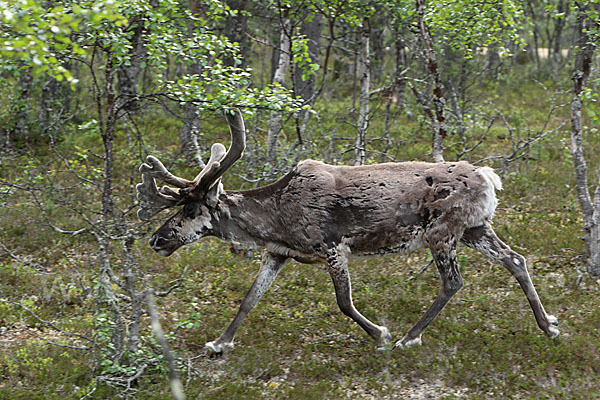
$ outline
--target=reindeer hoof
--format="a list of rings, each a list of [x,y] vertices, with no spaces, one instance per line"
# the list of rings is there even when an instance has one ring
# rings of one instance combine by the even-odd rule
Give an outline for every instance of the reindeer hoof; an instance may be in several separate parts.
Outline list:
[[[406,337],[401,340],[396,342],[394,346],[394,349],[399,348],[406,348],[417,345],[421,345],[422,343],[420,334],[418,337],[410,340],[409,339],[408,341]]]
[[[378,341],[376,350],[379,351],[388,351],[392,349],[392,339],[393,341],[392,335],[391,335],[386,327],[381,327],[382,329],[379,340]]]
[[[234,344],[233,342],[223,343],[217,343],[217,341],[212,341],[205,344],[205,348],[209,354],[215,355],[219,355],[230,352],[234,348]]]
[[[559,337],[560,336],[560,332],[558,328],[555,326],[558,326],[558,321],[556,317],[548,314],[547,318],[550,325],[548,327],[546,333],[550,338],[555,339]]]

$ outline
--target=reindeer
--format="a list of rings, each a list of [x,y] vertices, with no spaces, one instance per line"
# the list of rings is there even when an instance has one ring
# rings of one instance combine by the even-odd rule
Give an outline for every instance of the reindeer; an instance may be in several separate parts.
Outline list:
[[[430,249],[441,279],[441,288],[433,303],[423,316],[393,348],[399,348],[421,344],[421,334],[463,284],[455,250],[459,241],[507,268],[518,281],[530,304],[539,327],[550,337],[558,337],[557,318],[546,313],[527,271],[525,258],[512,250],[498,238],[492,229],[490,222],[497,205],[495,190],[502,190],[500,178],[488,167],[476,167],[464,161],[439,163],[409,162],[356,166],[334,166],[311,160],[302,161],[280,180],[260,188],[241,191],[224,191],[220,180],[225,171],[241,157],[245,147],[245,127],[240,110],[231,110],[226,115],[233,143],[228,150],[220,143],[213,144],[209,161],[193,181],[173,176],[156,157],[150,156],[141,166],[142,182],[136,186],[141,209],[137,212],[140,220],[148,220],[163,209],[181,206],[180,210],[163,224],[150,238],[149,245],[162,256],[169,256],[180,247],[208,236],[215,236],[225,241],[253,243],[265,248],[260,269],[233,320],[220,337],[206,344],[208,351],[220,353],[233,349],[235,334],[243,320],[269,288],[284,265],[291,259],[304,263],[325,263],[334,285],[338,305],[342,312],[356,322],[376,341],[378,350],[391,348],[392,336],[386,327],[375,324],[363,316],[353,305],[348,263],[351,256],[376,256],[395,253],[406,253],[425,247]],[[172,186],[157,187],[154,179],[159,179]]]

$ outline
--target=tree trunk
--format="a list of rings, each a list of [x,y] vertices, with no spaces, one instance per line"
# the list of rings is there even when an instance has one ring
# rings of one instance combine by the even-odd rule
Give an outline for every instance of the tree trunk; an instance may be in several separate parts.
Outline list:
[[[532,1],[526,1],[530,12],[531,19],[533,23],[533,30],[532,28],[533,40],[532,53],[536,68],[537,73],[539,78],[541,71],[541,65],[539,53],[539,32],[538,27],[536,21],[537,14],[534,9]]]
[[[131,18],[130,23],[131,37],[130,42],[131,46],[129,63],[121,65],[117,70],[118,86],[119,102],[126,111],[133,111],[139,109],[138,92],[138,82],[140,74],[142,70],[141,65],[145,57],[145,49],[143,41],[143,35],[145,27],[143,15],[138,15]]]
[[[284,86],[286,74],[288,70],[290,62],[291,48],[290,38],[291,32],[291,22],[289,16],[282,16],[281,27],[278,50],[279,54],[278,62],[273,77],[273,83],[282,86]],[[268,125],[267,146],[267,161],[271,166],[276,164],[278,152],[277,145],[278,136],[282,128],[282,114],[278,111],[271,111]]]
[[[500,64],[500,57],[498,49],[498,45],[494,44],[488,46],[487,52],[486,63],[487,74],[491,80],[497,80]]]
[[[435,162],[443,162],[443,142],[446,136],[447,131],[445,113],[445,105],[446,101],[444,95],[443,85],[441,80],[435,51],[433,47],[433,42],[429,30],[424,20],[424,0],[416,0],[419,30],[424,47],[428,71],[433,80],[433,100],[435,115],[432,122],[433,132],[433,136],[432,157]]]
[[[366,158],[366,138],[369,121],[369,102],[370,80],[371,71],[370,70],[370,21],[365,18],[362,24],[361,30],[360,51],[358,63],[358,71],[360,82],[359,109],[357,137],[355,147],[355,156],[354,165],[361,165],[365,164]]]
[[[392,83],[392,86],[389,91],[387,97],[385,105],[384,130],[384,141],[385,145],[381,153],[380,162],[385,162],[387,157],[387,153],[391,147],[390,127],[391,119],[391,105],[394,99],[395,93],[394,83]]]
[[[307,45],[310,62],[314,63],[318,62],[320,48],[319,43],[321,35],[322,19],[322,14],[315,14],[311,20],[303,23],[300,29],[300,33],[308,39]],[[294,70],[294,94],[313,104],[314,102],[313,96],[315,92],[315,74],[311,75],[305,80],[302,79],[303,71],[300,67]]]
[[[404,34],[398,30],[394,30],[396,36],[395,41],[395,67],[393,87],[394,90],[395,102],[398,107],[402,109],[406,109],[405,105],[405,100],[406,80],[402,75],[407,71],[403,69],[406,68],[407,63],[406,44]],[[408,116],[412,114],[406,110]]]
[[[117,119],[117,113],[116,96],[114,88],[114,68],[112,60],[112,53],[108,51],[105,69],[105,86],[104,91],[106,98],[104,113],[105,117],[104,123],[101,129],[101,134],[104,147],[104,161],[103,178],[102,201],[102,214],[105,227],[112,226],[115,219],[113,193],[112,188],[114,168],[114,154],[113,150]]]
[[[29,138],[29,119],[31,110],[30,105],[31,90],[33,85],[33,76],[30,68],[21,68],[19,72],[17,90],[17,92],[10,105],[12,119],[7,135],[5,143],[6,147],[10,148],[18,143],[22,144],[27,142]]]
[[[43,137],[60,129],[61,119],[68,119],[70,116],[72,98],[79,98],[80,92],[80,85],[76,86],[74,93],[68,84],[63,81],[59,82],[55,77],[47,76],[45,81],[41,87],[38,117],[39,131]],[[78,63],[73,63],[69,61],[62,64],[64,68],[70,71],[78,79]]]
[[[301,29],[301,34],[305,36],[308,40],[307,46],[311,64],[319,62],[319,54],[320,48],[319,44],[321,36],[322,18],[322,14],[314,14],[312,19],[302,24]],[[316,75],[312,74],[305,80],[302,79],[303,72],[301,68],[295,68],[294,73],[294,96],[299,96],[304,100],[307,105],[312,106],[316,99],[316,93],[315,89],[316,81]],[[298,140],[302,142],[307,123],[311,114],[307,110],[303,109],[298,113],[297,122]]]
[[[186,159],[196,164],[203,169],[205,165],[202,159],[201,147],[198,138],[201,122],[201,113],[199,108],[190,103],[183,105],[184,115],[184,123],[179,133],[180,143],[180,150]],[[245,35],[247,23],[244,11],[246,7],[246,0],[230,0],[227,2],[230,9],[239,11],[232,17],[227,19],[224,24],[223,33],[232,42],[238,43],[242,55],[246,54],[246,44]],[[189,4],[189,8],[192,15],[199,15],[202,11],[203,1],[199,0],[191,0]],[[196,63],[187,67],[187,74],[192,75],[196,75],[200,73],[200,66]],[[197,21],[191,21],[188,30],[188,35],[192,38],[196,25]],[[234,60],[226,56],[223,63],[228,66],[234,66]]]
[[[246,12],[247,4],[247,0],[228,0],[227,3],[232,10],[237,10],[237,13],[232,17],[227,19],[225,25],[225,34],[231,42],[238,43],[242,57],[242,64],[239,66],[243,68],[246,64],[245,56],[247,55],[248,47],[248,43],[246,34],[247,30],[247,17]],[[229,59],[225,59],[226,65],[233,66],[233,60]]]
[[[198,135],[200,130],[201,116],[200,110],[192,103],[187,103],[183,106],[184,112],[184,117],[183,125],[179,133],[180,143],[180,148],[181,152],[187,160],[193,162],[201,168],[204,168],[205,165],[202,159],[201,149],[198,140]]]
[[[387,22],[388,16],[381,7],[376,6],[376,13],[371,18],[373,22],[370,28],[370,46],[372,50],[371,75],[374,82],[378,86],[381,82],[384,70],[385,44],[385,34],[388,24]]]
[[[41,90],[39,116],[38,118],[40,131],[42,135],[45,135],[61,113],[61,110],[56,109],[58,97],[61,91],[61,83],[53,77],[48,77],[42,85]]]
[[[111,340],[113,347],[110,352],[110,358],[114,360],[121,360],[124,355],[126,338],[126,334],[119,301],[113,290],[111,279],[112,274],[111,263],[112,247],[109,235],[117,234],[115,208],[113,192],[114,164],[114,143],[117,119],[117,96],[115,88],[115,82],[118,72],[114,66],[114,60],[112,50],[106,50],[106,63],[104,67],[104,87],[102,91],[104,103],[99,96],[97,99],[98,117],[101,123],[100,132],[104,149],[103,156],[103,169],[101,203],[102,221],[98,223],[99,233],[95,236],[98,242],[98,259],[100,267],[98,293],[101,302],[105,304],[112,314]]]
[[[384,141],[385,145],[380,156],[380,162],[385,162],[389,160],[388,152],[392,146],[392,141],[390,135],[391,121],[391,106],[394,104],[401,109],[404,109],[404,94],[406,82],[402,75],[407,71],[402,69],[406,66],[405,43],[402,33],[398,29],[394,28],[392,32],[394,37],[395,59],[394,73],[392,79],[389,92],[386,101],[384,123]]]
[[[106,307],[111,314],[109,326],[111,327],[110,332],[111,347],[102,349],[106,352],[101,356],[113,360],[120,360],[123,356],[126,345],[124,322],[122,316],[119,300],[114,291],[111,279],[112,272],[110,260],[111,248],[109,240],[102,235],[97,235],[98,247],[97,261],[100,267],[98,278],[98,283],[96,295],[97,307],[99,309]]]
[[[586,80],[590,73],[593,57],[594,45],[587,33],[594,29],[594,23],[587,15],[588,7],[578,3],[578,8],[576,38],[576,48],[572,78],[574,85],[574,90],[571,111],[571,150],[575,172],[577,195],[582,212],[584,228],[584,237],[587,260],[587,273],[594,278],[600,277],[600,182],[596,187],[593,197],[590,195],[587,174],[587,166],[583,152],[583,135],[581,111],[582,107],[582,94],[585,88]],[[600,5],[595,6],[600,10]]]
[[[186,103],[183,107],[184,112],[183,125],[179,133],[180,145],[180,151],[187,160],[196,164],[202,169],[205,165],[202,159],[201,151],[198,140],[198,136],[200,128],[201,118],[201,111],[192,103]],[[189,4],[190,13],[197,16],[201,10],[201,2],[198,0],[191,0]],[[198,74],[200,68],[199,64],[195,63],[187,66],[187,74],[192,75]],[[190,21],[188,28],[188,34],[191,38],[197,25],[195,21]]]
[[[562,58],[561,52],[562,46],[562,35],[566,20],[568,16],[570,8],[569,4],[569,0],[559,0],[557,6],[557,12],[563,14],[563,18],[554,18],[555,29],[554,38],[554,45],[552,57],[553,81],[556,82],[558,81],[559,68],[560,62]]]

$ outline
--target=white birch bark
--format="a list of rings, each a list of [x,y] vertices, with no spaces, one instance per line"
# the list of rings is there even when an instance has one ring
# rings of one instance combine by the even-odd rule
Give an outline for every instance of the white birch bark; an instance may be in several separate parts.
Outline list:
[[[188,159],[193,162],[201,168],[204,168],[205,165],[203,161],[200,147],[198,137],[200,130],[200,110],[193,103],[188,103],[184,105],[184,123],[179,133],[180,143],[180,148],[183,155]]]
[[[584,238],[587,260],[587,273],[594,278],[600,277],[600,182],[596,187],[593,198],[589,190],[587,167],[583,152],[583,131],[581,114],[582,108],[582,94],[585,88],[585,83],[591,69],[594,47],[587,33],[592,27],[593,22],[586,18],[585,5],[578,5],[578,25],[576,35],[576,50],[572,78],[574,85],[574,90],[571,111],[571,150],[575,172],[577,196],[582,212],[584,227]]]
[[[366,155],[365,151],[366,145],[366,138],[369,121],[369,110],[370,70],[370,27],[368,19],[364,19],[362,24],[358,68],[360,83],[359,108],[359,112],[357,128],[357,134],[355,146],[355,156],[354,165],[365,165]]]
[[[282,21],[279,43],[279,57],[277,67],[274,73],[273,83],[283,86],[285,82],[285,78],[290,64],[291,46],[290,40],[291,20],[286,16]],[[277,146],[278,137],[282,127],[282,114],[278,111],[272,111],[269,118],[267,140],[267,162],[271,165],[275,165],[278,153]]]
[[[198,139],[201,121],[201,114],[200,109],[190,102],[183,105],[184,113],[184,123],[179,133],[180,145],[180,149],[185,158],[194,162],[199,168],[204,168],[205,165],[202,159],[202,154]],[[199,0],[192,0],[189,4],[189,10],[192,15],[200,15],[202,2]],[[198,75],[201,71],[201,66],[197,63],[187,66],[187,74],[192,75]],[[193,37],[195,28],[198,26],[196,20],[190,20],[188,28],[188,33],[189,37]]]
[[[435,51],[429,30],[424,20],[424,0],[417,0],[417,9],[419,30],[424,47],[428,71],[433,79],[434,86],[433,89],[433,100],[435,115],[432,119],[433,136],[432,157],[435,162],[443,162],[443,142],[446,136],[447,128],[445,114],[445,105],[446,101],[444,95],[443,86],[440,75]]]

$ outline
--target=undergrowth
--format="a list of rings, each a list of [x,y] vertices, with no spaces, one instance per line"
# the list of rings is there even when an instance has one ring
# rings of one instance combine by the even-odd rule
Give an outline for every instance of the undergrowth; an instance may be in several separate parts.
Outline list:
[[[235,351],[218,358],[207,357],[203,344],[217,337],[232,319],[259,266],[260,254],[247,258],[231,253],[228,244],[209,239],[185,248],[167,259],[157,257],[142,239],[134,245],[142,273],[155,287],[164,287],[187,271],[184,283],[169,296],[159,300],[162,324],[178,357],[188,398],[222,399],[457,398],[484,399],[591,399],[600,397],[600,285],[579,273],[584,270],[582,226],[568,150],[568,131],[564,128],[531,147],[527,157],[510,164],[504,176],[494,228],[502,239],[527,258],[532,279],[549,313],[558,316],[562,337],[551,341],[538,329],[524,294],[509,273],[471,250],[458,248],[465,286],[424,333],[422,346],[389,352],[376,352],[372,340],[337,308],[333,286],[324,267],[290,263],[238,331]],[[15,211],[0,216],[2,240],[22,256],[17,260],[6,255],[0,262],[0,399],[42,399],[115,398],[119,391],[95,380],[98,368],[95,351],[69,348],[63,345],[83,345],[48,325],[48,321],[66,331],[91,335],[94,311],[88,288],[96,282],[93,246],[87,240],[56,236],[46,226],[32,226],[30,216]],[[419,272],[430,260],[426,252],[402,256],[353,261],[350,267],[356,307],[369,319],[387,326],[398,340],[417,321],[432,302],[440,286],[435,266]],[[537,100],[547,93],[534,84],[496,98],[514,126],[539,126],[547,115]],[[430,138],[413,135],[424,128],[422,122],[396,113],[399,119],[393,133],[397,145],[392,154],[398,159],[424,158]],[[140,121],[140,128],[147,133],[147,149],[168,156],[176,153],[175,122],[169,119]],[[136,399],[164,399],[170,395],[163,369],[154,367],[138,377],[132,384]],[[469,156],[473,161],[507,147],[506,128],[498,123],[490,143]],[[64,148],[99,146],[96,137],[70,132],[62,139]],[[317,129],[325,134],[341,127],[329,117],[347,105],[335,104],[319,116],[326,122]],[[592,131],[587,149],[591,167],[599,164],[600,141]],[[207,135],[207,140],[226,140],[224,126],[215,126]],[[172,156],[175,172],[193,176],[193,170]],[[231,173],[225,179],[228,189],[248,185]],[[316,150],[330,146],[325,135],[312,140]],[[119,160],[120,169],[134,168],[140,160]],[[20,177],[26,168],[2,172]],[[382,123],[374,121],[373,132],[382,130]],[[551,123],[557,127],[565,111]],[[50,156],[39,149],[38,157]]]

